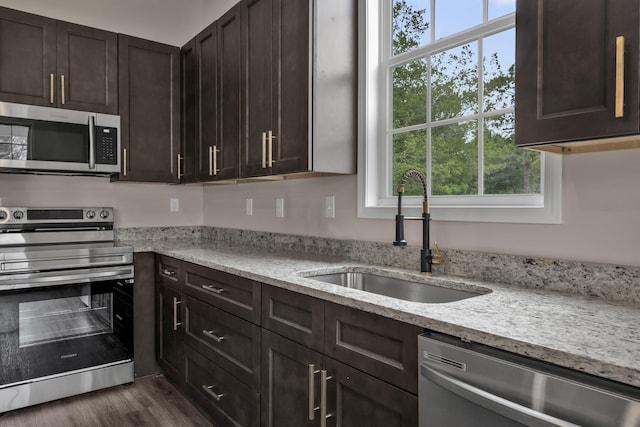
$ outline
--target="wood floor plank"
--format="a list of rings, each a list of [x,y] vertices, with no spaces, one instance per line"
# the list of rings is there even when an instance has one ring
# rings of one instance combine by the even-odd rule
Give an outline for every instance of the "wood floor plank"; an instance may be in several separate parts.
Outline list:
[[[0,415],[0,427],[141,427],[215,427],[170,383],[162,376],[153,376],[135,380],[133,384],[114,387],[8,412]]]

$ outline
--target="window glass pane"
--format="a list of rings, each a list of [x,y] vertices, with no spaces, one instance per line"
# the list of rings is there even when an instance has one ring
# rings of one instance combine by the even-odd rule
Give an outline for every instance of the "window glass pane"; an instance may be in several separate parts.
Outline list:
[[[413,168],[425,173],[426,169],[426,130],[415,130],[417,131],[406,132],[393,135],[393,180],[391,194],[396,194],[397,186],[402,175],[407,169]],[[422,187],[419,181],[412,179],[405,184],[405,195],[414,196],[419,196],[423,195]]]
[[[0,159],[11,159],[11,144],[0,143]]]
[[[393,56],[408,51],[429,42],[430,30],[430,14],[429,10],[430,0],[393,0],[392,5],[392,38],[393,36],[392,51]]]
[[[485,119],[484,134],[484,194],[540,194],[541,174],[541,157],[540,153],[522,149],[515,146],[514,141],[514,113]]]
[[[435,0],[435,40],[440,39],[478,25],[482,23],[483,15],[483,0]]]
[[[403,66],[397,67],[393,70],[393,127],[397,128],[426,123],[427,80],[427,62],[424,58],[410,63]]]
[[[431,119],[435,121],[478,113],[478,74],[477,51],[477,41],[436,54],[431,56]]]
[[[478,193],[478,164],[477,121],[469,121],[434,127],[431,131],[432,138],[431,147],[432,162],[431,175],[432,185],[431,194],[436,195],[472,195]]]
[[[515,12],[516,0],[489,0],[488,11],[488,19],[491,20],[505,15],[510,13]]]
[[[485,38],[483,42],[483,70],[484,92],[484,111],[490,111],[498,109],[514,107],[515,87],[515,29],[511,29]]]
[[[0,125],[0,143],[9,144],[11,143],[11,126],[9,125]]]

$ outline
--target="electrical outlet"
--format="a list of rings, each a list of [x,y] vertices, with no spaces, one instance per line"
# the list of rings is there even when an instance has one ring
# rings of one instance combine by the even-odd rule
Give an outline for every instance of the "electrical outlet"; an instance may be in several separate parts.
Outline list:
[[[284,198],[277,198],[276,201],[276,217],[280,218],[284,218]]]
[[[253,199],[251,198],[247,198],[246,201],[246,216],[252,216],[253,214]]]
[[[327,218],[335,218],[335,197],[333,196],[329,196],[325,197],[325,211],[324,216]]]
[[[179,199],[177,198],[171,198],[170,201],[170,212],[179,212]]]

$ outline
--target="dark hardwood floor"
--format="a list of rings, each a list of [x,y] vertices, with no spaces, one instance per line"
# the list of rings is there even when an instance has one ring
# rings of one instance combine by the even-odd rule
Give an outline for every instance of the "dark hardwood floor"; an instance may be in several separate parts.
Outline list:
[[[153,376],[135,380],[133,384],[114,387],[8,412],[0,415],[0,427],[137,427],[141,426],[158,427],[215,427],[171,384],[162,376]]]

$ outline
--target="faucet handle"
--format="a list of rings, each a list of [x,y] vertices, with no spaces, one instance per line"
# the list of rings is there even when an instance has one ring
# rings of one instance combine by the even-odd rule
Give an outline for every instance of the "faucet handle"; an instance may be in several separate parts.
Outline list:
[[[434,249],[435,253],[432,258],[432,264],[436,265],[440,265],[444,264],[445,260],[445,259],[444,255],[440,252],[437,242],[434,242]]]

